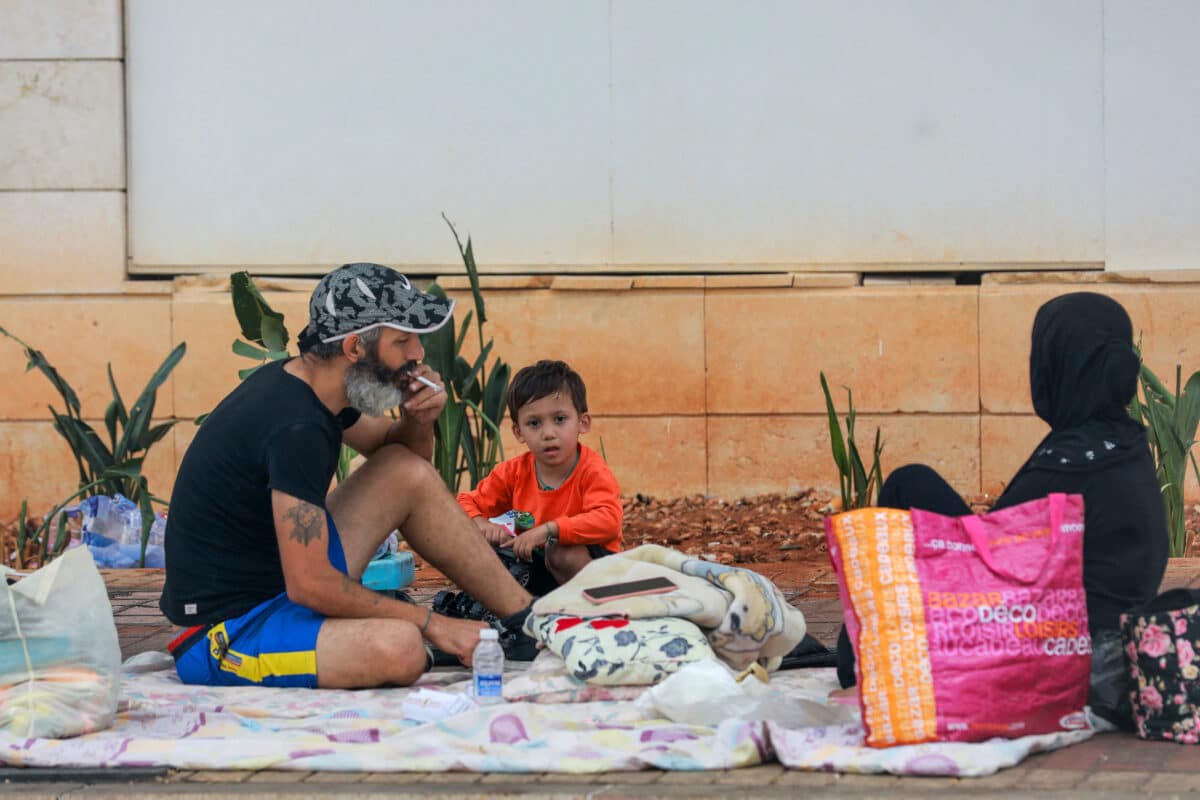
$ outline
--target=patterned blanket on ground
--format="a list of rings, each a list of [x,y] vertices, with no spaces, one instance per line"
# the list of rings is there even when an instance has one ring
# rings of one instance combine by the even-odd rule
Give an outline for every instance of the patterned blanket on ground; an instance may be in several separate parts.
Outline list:
[[[759,660],[769,671],[777,668],[783,656],[804,638],[806,627],[802,612],[790,604],[771,581],[753,571],[706,561],[657,545],[644,545],[606,558],[594,560],[563,586],[536,600],[526,624],[526,632],[545,643],[544,628],[555,625],[559,617],[593,617],[619,615],[635,620],[670,617],[688,620],[703,630],[715,654],[738,671]],[[583,598],[582,591],[589,587],[655,577],[667,577],[679,587],[670,593],[631,597],[597,605]]]
[[[878,750],[863,746],[858,724],[790,729],[770,722],[729,720],[714,728],[649,718],[630,700],[539,704],[520,702],[472,710],[438,722],[421,724],[403,719],[402,704],[412,689],[356,691],[189,687],[181,684],[171,670],[141,658],[145,672],[125,669],[122,706],[116,725],[109,730],[65,740],[26,739],[0,734],[0,763],[13,766],[108,767],[160,765],[183,769],[265,769],[351,771],[446,771],[597,773],[646,769],[703,770],[735,768],[777,761],[796,769],[976,776],[1015,764],[1032,752],[1051,750],[1090,738],[1093,730],[975,744],[936,744]],[[821,702],[837,684],[832,670],[798,670],[774,674],[770,685],[790,697]],[[470,677],[462,671],[437,671],[421,680],[421,687],[463,691]]]

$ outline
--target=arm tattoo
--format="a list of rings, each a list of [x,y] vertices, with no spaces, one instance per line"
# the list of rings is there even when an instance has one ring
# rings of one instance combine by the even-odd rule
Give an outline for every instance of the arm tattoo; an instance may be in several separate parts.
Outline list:
[[[316,506],[302,501],[284,513],[284,518],[293,522],[290,538],[297,541],[306,546],[311,542],[322,538],[322,529],[324,522],[324,511]]]

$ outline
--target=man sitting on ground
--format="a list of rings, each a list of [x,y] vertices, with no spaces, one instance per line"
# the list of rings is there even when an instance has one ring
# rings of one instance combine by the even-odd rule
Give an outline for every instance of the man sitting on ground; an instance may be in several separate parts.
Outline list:
[[[447,402],[440,375],[420,362],[425,354],[418,334],[434,331],[451,319],[454,302],[418,291],[403,275],[379,264],[348,264],[323,277],[311,296],[309,323],[299,338],[300,357],[261,366],[207,416],[183,458],[174,489],[165,538],[166,576],[160,607],[171,621],[186,628],[170,648],[184,683],[349,688],[412,684],[432,663],[423,639],[468,664],[483,623],[444,617],[364,588],[359,580],[371,556],[395,528],[422,557],[500,616],[511,657],[532,658],[532,641],[519,632],[532,597],[508,574],[432,466],[434,422]],[[329,493],[342,441],[366,457],[365,463]],[[400,420],[392,420],[386,412],[400,406]]]

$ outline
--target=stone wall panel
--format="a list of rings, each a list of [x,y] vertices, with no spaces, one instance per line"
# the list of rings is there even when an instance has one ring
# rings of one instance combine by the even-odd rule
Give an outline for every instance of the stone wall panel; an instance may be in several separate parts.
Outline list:
[[[903,287],[830,290],[774,289],[707,291],[705,305],[707,400],[709,414],[760,413],[772,414],[823,413],[825,406],[818,375],[824,370],[839,407],[846,406],[843,384],[852,388],[857,409],[873,413],[974,413],[978,411],[977,340],[977,301],[974,287]]]
[[[0,296],[41,293],[68,294],[87,292],[119,293],[125,278],[125,195],[121,192],[32,192],[11,191],[0,194]]]
[[[0,298],[0,325],[42,353],[79,396],[84,417],[102,418],[112,397],[105,365],[111,361],[114,378],[127,406],[132,404],[155,370],[173,348],[170,319],[171,305],[169,297],[148,295],[89,297]],[[63,410],[62,398],[40,371],[26,372],[24,353],[16,343],[0,336],[0,396],[0,421],[50,420],[47,404]],[[157,394],[155,415],[174,415],[173,382],[190,357],[188,353]]]
[[[124,91],[122,63],[117,61],[0,61],[0,155],[0,190],[92,189],[97,190],[125,189]]]

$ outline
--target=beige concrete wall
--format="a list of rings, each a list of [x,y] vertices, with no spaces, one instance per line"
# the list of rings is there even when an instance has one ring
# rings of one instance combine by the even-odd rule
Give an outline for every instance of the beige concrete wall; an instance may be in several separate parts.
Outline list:
[[[750,277],[648,276],[605,278],[530,276],[484,278],[489,338],[514,369],[540,358],[563,358],[580,370],[588,385],[594,429],[584,440],[605,452],[625,491],[661,496],[707,493],[729,497],[837,486],[818,374],[826,372],[839,411],[846,412],[845,385],[854,390],[860,441],[866,446],[880,429],[885,470],[917,460],[932,464],[963,493],[997,493],[1047,429],[1029,407],[1027,368],[1029,330],[1038,305],[1059,293],[1084,288],[1111,294],[1129,308],[1151,366],[1164,377],[1180,362],[1190,371],[1200,370],[1200,331],[1190,311],[1200,306],[1200,272],[1151,279],[1120,274],[987,277],[981,286],[848,286],[831,286],[827,275],[812,288],[789,274]],[[155,416],[180,418],[176,431],[152,453],[149,469],[157,491],[169,492],[175,467],[195,432],[194,417],[211,409],[238,381],[236,371],[250,363],[230,352],[238,331],[224,278],[186,279],[154,285],[126,283],[120,294],[0,296],[0,322],[43,351],[79,393],[86,417],[100,421],[109,397],[105,360],[127,398],[138,390],[173,345],[186,341],[188,353],[160,393]],[[13,515],[24,496],[37,508],[69,493],[77,477],[68,451],[51,429],[46,405],[60,402],[40,373],[25,373],[19,347],[0,339],[0,519]],[[305,321],[312,280],[260,279],[269,303],[284,313],[293,338]],[[472,303],[463,278],[440,280],[461,303],[459,321]],[[504,443],[509,456],[521,451],[505,425]]]
[[[64,294],[119,292],[126,273],[126,189],[124,73],[121,0],[41,0],[0,4],[0,164],[0,295]]]
[[[109,397],[104,362],[112,360],[115,379],[129,402],[171,347],[169,294],[146,294],[126,286],[126,194],[124,66],[121,0],[41,0],[0,4],[0,325],[42,350],[79,393],[85,416],[100,430]],[[53,430],[47,404],[62,410],[62,401],[39,373],[24,373],[25,360],[15,343],[0,339],[0,519],[12,518],[24,497],[38,514],[73,490],[79,474],[67,447]],[[170,438],[151,453],[146,469],[157,491],[169,491],[176,463],[174,441]],[[154,416],[166,418],[174,414],[170,388],[160,396]]]
[[[673,496],[705,492],[727,497],[837,486],[818,375],[826,372],[839,409],[845,411],[845,385],[854,390],[862,442],[882,431],[885,470],[917,459],[934,465],[963,493],[998,492],[1046,430],[1028,405],[1028,334],[1036,307],[1058,293],[1084,287],[1111,294],[1126,306],[1143,337],[1147,362],[1166,379],[1180,362],[1187,374],[1200,368],[1200,332],[1193,309],[1200,307],[1200,272],[1156,273],[992,274],[980,286],[862,285],[858,273],[780,273],[754,275],[490,276],[483,279],[496,352],[515,367],[548,357],[568,359],[586,378],[595,425],[586,441],[604,450],[627,493]],[[121,0],[43,0],[0,4],[0,278],[0,324],[39,348],[78,392],[85,416],[99,428],[109,397],[107,361],[128,403],[172,346],[186,341],[189,353],[159,393],[155,417],[180,419],[176,431],[153,450],[146,467],[158,494],[169,494],[178,463],[195,432],[194,417],[211,409],[237,382],[236,371],[248,363],[229,351],[238,331],[222,277],[148,282],[127,281],[124,59]],[[72,492],[78,476],[68,449],[52,428],[47,407],[61,402],[40,373],[26,373],[20,348],[0,338],[0,520],[11,518],[25,497],[35,512]],[[313,280],[259,279],[269,301],[286,315],[293,335],[302,327]],[[442,279],[453,295],[470,304],[465,278]],[[520,450],[506,430],[507,454]]]

